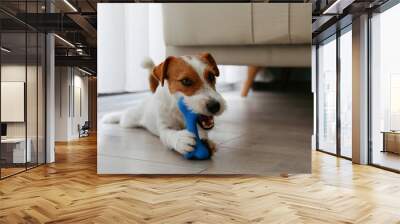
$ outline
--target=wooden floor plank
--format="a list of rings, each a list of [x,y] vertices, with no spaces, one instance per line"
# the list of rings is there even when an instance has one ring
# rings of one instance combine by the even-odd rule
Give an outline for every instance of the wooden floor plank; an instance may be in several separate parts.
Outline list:
[[[56,163],[43,166],[0,181],[0,223],[212,223],[400,223],[400,175],[368,166],[355,165],[348,161],[318,152],[313,152],[313,174],[283,177],[233,176],[193,176],[148,176],[112,175],[100,176],[96,174],[96,138],[93,136],[66,144],[56,144]]]

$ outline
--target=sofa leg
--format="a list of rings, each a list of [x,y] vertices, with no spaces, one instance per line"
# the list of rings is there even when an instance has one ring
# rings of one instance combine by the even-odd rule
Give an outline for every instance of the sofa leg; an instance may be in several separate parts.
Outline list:
[[[241,94],[242,97],[246,97],[247,96],[250,89],[253,84],[255,78],[258,72],[261,68],[262,67],[256,66],[248,66],[248,68],[247,79],[246,79],[244,84],[243,87]]]

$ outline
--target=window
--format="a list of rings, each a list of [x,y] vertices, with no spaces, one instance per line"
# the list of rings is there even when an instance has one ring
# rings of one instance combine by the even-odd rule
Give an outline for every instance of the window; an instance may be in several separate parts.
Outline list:
[[[400,5],[397,5],[379,14],[375,14],[371,19],[371,57],[372,61],[371,82],[371,96],[370,100],[371,108],[370,114],[371,126],[370,134],[372,145],[370,157],[371,162],[376,165],[386,167],[391,169],[400,170],[400,82],[400,66],[398,54],[400,51],[400,31],[397,27],[400,20]]]
[[[318,149],[324,151],[332,153],[336,153],[336,108],[336,76],[337,78],[336,69],[336,36],[333,36],[324,43],[320,44],[318,50],[318,73],[317,77],[318,81],[318,87],[317,91],[318,97],[318,145]]]
[[[352,30],[351,24],[339,31],[340,36],[333,35],[326,40],[319,44],[317,60],[317,70],[318,88],[317,92],[318,108],[318,137],[317,141],[319,150],[347,158],[352,158]]]
[[[345,157],[352,158],[352,38],[351,25],[343,30],[340,39],[340,154]]]

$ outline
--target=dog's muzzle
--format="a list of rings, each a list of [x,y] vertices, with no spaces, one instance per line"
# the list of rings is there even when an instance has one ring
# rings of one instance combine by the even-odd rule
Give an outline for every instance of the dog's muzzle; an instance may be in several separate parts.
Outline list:
[[[214,126],[214,120],[213,116],[199,115],[198,119],[198,123],[203,129],[208,130],[212,129]]]

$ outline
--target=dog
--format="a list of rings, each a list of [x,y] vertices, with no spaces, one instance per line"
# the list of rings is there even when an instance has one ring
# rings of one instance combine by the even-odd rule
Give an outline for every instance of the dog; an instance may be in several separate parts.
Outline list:
[[[120,127],[130,128],[142,127],[160,138],[161,142],[167,147],[176,151],[181,154],[193,151],[195,143],[195,136],[190,132],[185,129],[183,117],[177,106],[177,100],[182,97],[189,108],[199,115],[198,124],[199,137],[209,148],[213,155],[216,151],[216,144],[208,138],[208,131],[214,127],[214,117],[222,114],[226,108],[226,102],[222,96],[216,90],[216,79],[219,75],[219,71],[216,63],[213,57],[208,53],[202,53],[197,55],[183,56],[178,57],[172,56],[167,57],[162,63],[156,66],[150,58],[145,59],[142,63],[142,67],[149,70],[149,79],[150,89],[153,94],[143,101],[140,105],[121,112],[112,113],[104,116],[102,120],[105,123],[119,123]]]

